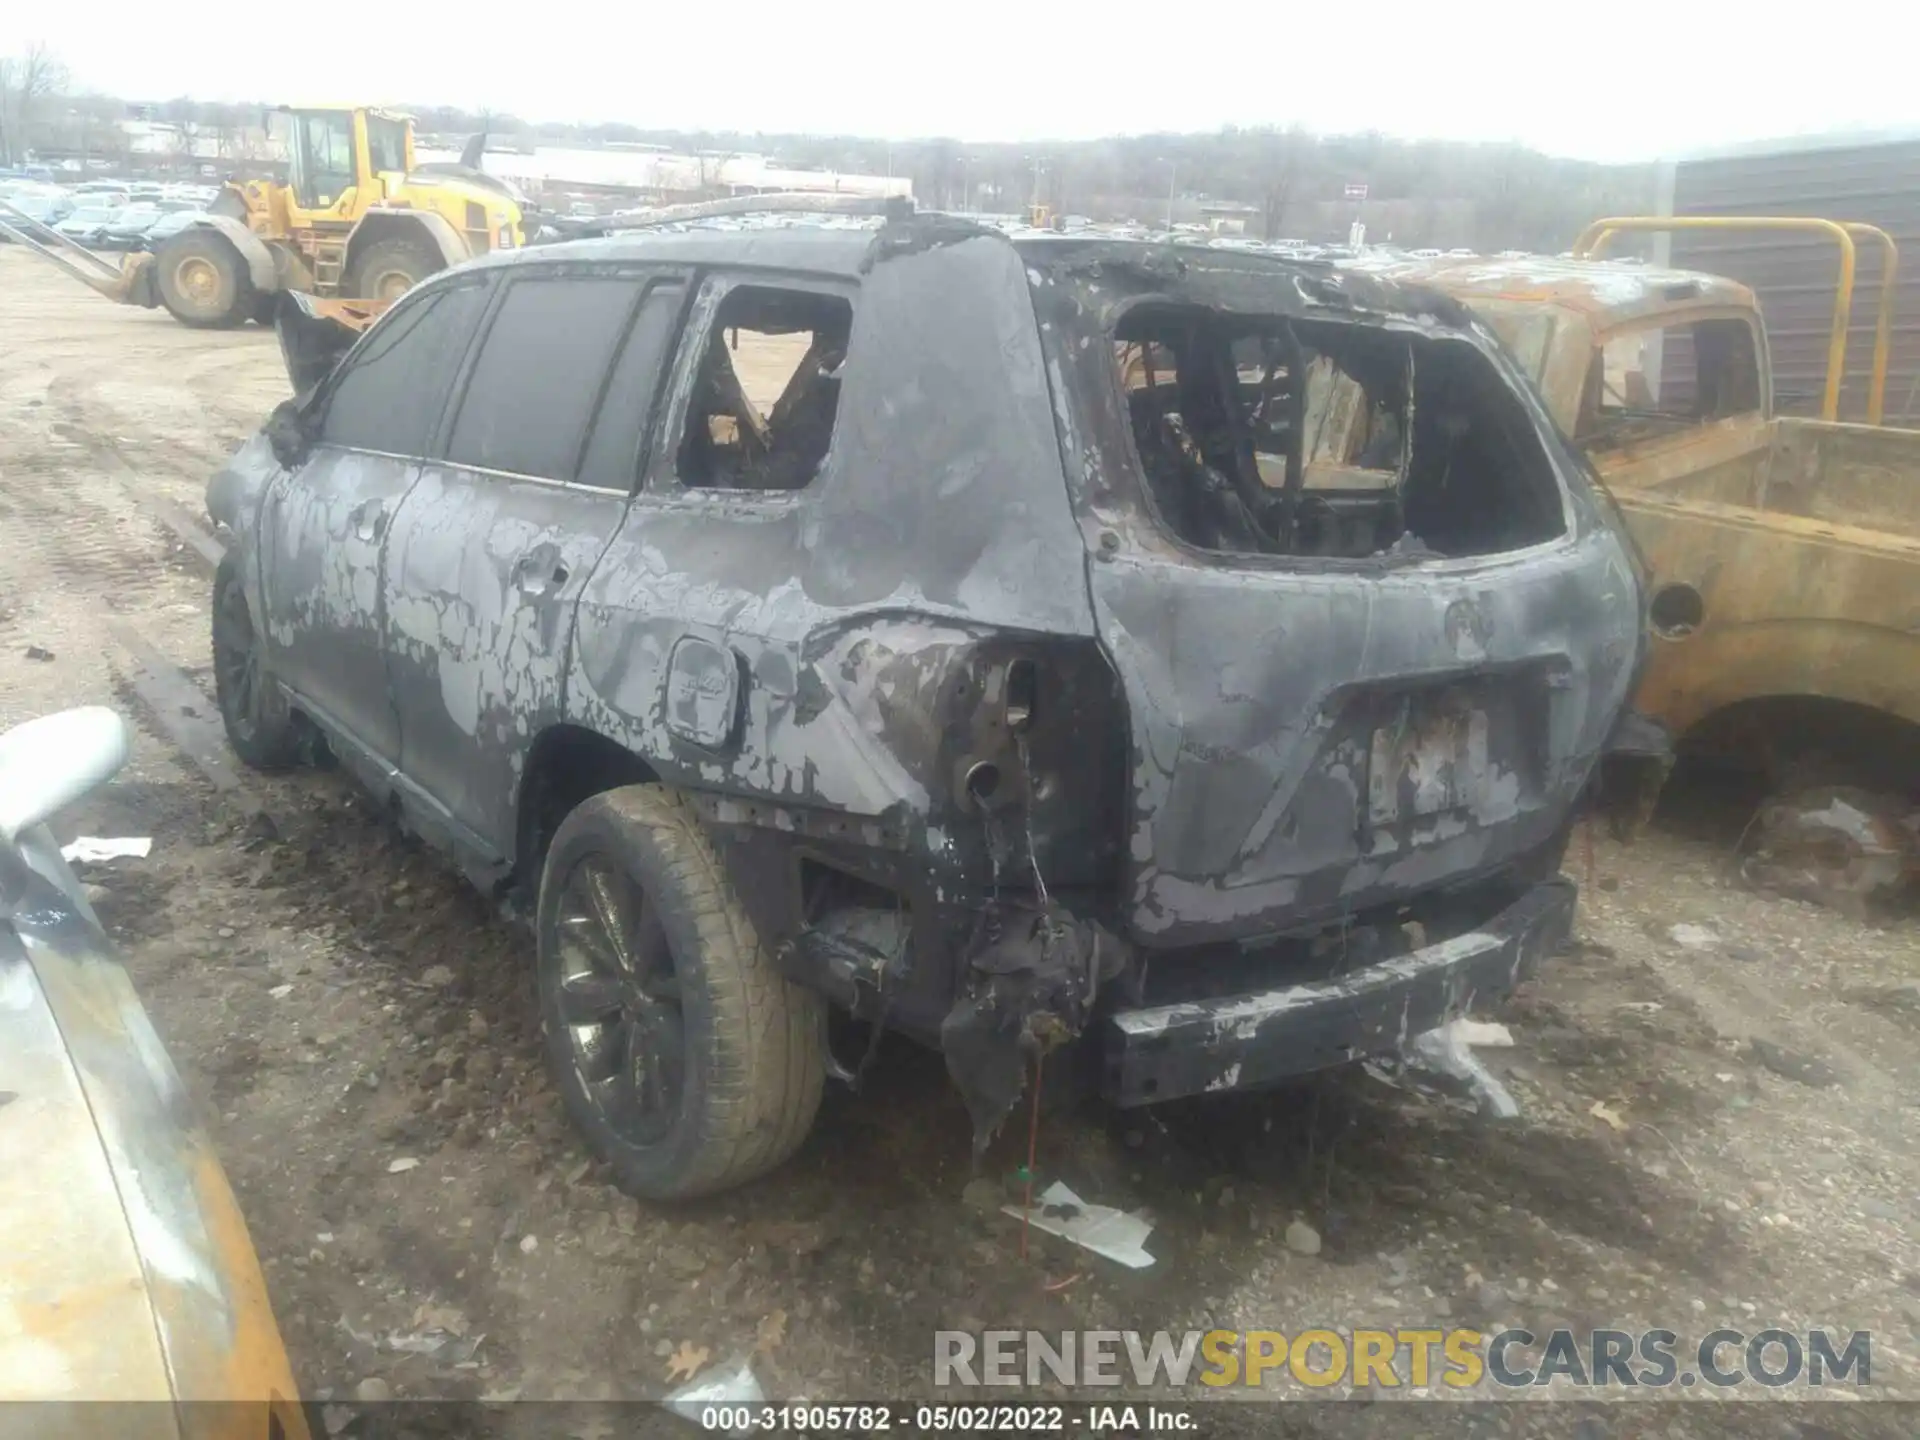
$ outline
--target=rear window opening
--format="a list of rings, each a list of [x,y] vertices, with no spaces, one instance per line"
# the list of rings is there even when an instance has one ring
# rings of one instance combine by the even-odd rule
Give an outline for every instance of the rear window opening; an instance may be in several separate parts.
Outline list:
[[[725,296],[714,315],[677,458],[677,472],[684,486],[764,492],[801,490],[812,481],[829,452],[853,311],[844,296],[764,286],[739,286]]]
[[[1752,328],[1744,318],[1722,318],[1634,329],[1609,335],[1594,352],[1574,437],[1592,452],[1616,449],[1732,416],[1757,412],[1761,406],[1758,357]]]
[[[1563,531],[1560,491],[1550,457],[1523,406],[1492,363],[1466,340],[1420,336],[1354,324],[1225,313],[1196,306],[1146,303],[1125,313],[1115,331],[1115,356],[1148,491],[1162,521],[1187,544],[1217,552],[1336,558],[1493,554],[1550,540]]]

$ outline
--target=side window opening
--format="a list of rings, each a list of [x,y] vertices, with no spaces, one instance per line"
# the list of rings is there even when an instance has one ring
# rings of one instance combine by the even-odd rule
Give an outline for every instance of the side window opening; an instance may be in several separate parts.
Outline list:
[[[301,150],[300,178],[305,186],[299,189],[299,197],[306,206],[332,205],[357,183],[351,114],[338,112],[309,112],[298,116],[298,140]]]
[[[689,487],[754,491],[801,490],[814,479],[829,452],[852,319],[852,305],[842,296],[762,285],[741,285],[729,291],[721,301],[703,344],[675,467],[681,483]]]
[[[370,168],[375,172],[404,172],[406,168],[406,127],[404,122],[369,114],[366,122],[369,147]]]
[[[1751,327],[1744,319],[1724,318],[1640,328],[1608,336],[1595,351],[1587,382],[1576,439],[1594,451],[1614,448],[1760,409],[1758,358]]]
[[[1163,521],[1189,545],[1231,553],[1361,558],[1386,552],[1453,555],[1491,553],[1553,537],[1562,526],[1557,478],[1536,432],[1495,368],[1466,341],[1429,339],[1357,324],[1226,313],[1190,306],[1147,303],[1124,314],[1115,335],[1116,359],[1148,491]]]

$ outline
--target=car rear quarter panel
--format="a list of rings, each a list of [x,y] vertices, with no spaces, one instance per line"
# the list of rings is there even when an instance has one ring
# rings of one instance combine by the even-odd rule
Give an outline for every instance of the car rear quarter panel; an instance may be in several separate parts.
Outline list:
[[[1067,505],[1034,320],[1018,258],[1002,240],[981,238],[878,260],[861,281],[831,451],[814,484],[798,494],[760,495],[683,490],[669,473],[693,375],[682,357],[664,415],[653,491],[638,498],[581,597],[568,689],[569,718],[618,739],[675,782],[876,817],[899,805],[922,814],[950,778],[934,773],[926,738],[898,719],[906,691],[937,683],[955,653],[995,635],[1087,640],[1094,633],[1080,540]],[[676,732],[672,714],[712,677],[716,656],[738,675],[727,718]],[[701,336],[710,311],[697,309],[689,333]]]

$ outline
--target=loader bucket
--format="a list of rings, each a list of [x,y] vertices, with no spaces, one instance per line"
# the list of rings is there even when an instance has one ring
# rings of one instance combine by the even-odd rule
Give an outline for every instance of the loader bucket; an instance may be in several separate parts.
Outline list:
[[[384,312],[390,302],[358,299],[325,299],[301,292],[282,291],[275,308],[274,323],[283,358],[295,396],[304,400],[327,376],[364,331]]]

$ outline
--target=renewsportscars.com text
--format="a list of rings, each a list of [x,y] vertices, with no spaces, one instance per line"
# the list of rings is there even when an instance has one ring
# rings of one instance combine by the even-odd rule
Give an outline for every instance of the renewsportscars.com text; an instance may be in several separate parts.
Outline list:
[[[1103,1330],[1047,1332],[1006,1330],[935,1332],[933,1379],[936,1386],[1036,1386],[1047,1382],[1076,1386],[1155,1388],[1265,1386],[1292,1382],[1314,1390],[1343,1385],[1353,1388],[1598,1387],[1867,1386],[1872,1383],[1871,1334],[1863,1331],[1761,1329],[1752,1333],[1720,1328],[1690,1340],[1669,1329],[1534,1332],[1517,1328],[1487,1334],[1470,1328],[1387,1328],[1158,1332]]]

